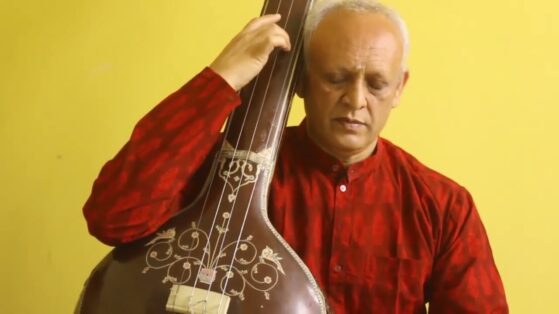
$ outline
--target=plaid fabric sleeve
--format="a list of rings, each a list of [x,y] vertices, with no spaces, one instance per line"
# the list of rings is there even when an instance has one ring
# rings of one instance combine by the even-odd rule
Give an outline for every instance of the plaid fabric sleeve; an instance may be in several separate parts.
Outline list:
[[[429,295],[429,313],[509,313],[503,285],[494,261],[487,234],[471,196],[467,191],[462,190],[448,200],[448,208],[437,254],[435,258],[430,285],[427,290]]]
[[[241,102],[238,94],[218,75],[208,68],[206,68],[177,91],[166,98],[138,122],[134,129],[130,139],[121,149],[114,158],[104,165],[93,185],[92,192],[84,206],[83,211],[90,233],[104,243],[110,245],[116,245],[132,241],[152,233],[183,205],[186,198],[192,197],[204,181],[196,175],[220,136],[220,130],[229,113]]]

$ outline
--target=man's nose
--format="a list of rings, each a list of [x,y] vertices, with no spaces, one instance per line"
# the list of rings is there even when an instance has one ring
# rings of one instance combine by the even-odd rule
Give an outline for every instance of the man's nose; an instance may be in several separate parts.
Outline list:
[[[356,81],[351,83],[347,88],[345,95],[345,104],[355,110],[363,108],[367,105],[366,92],[366,87],[363,82]]]

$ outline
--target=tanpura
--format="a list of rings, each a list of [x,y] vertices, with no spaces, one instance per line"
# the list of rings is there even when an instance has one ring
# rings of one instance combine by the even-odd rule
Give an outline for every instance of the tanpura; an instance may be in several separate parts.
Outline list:
[[[241,90],[242,105],[231,114],[227,124],[220,150],[216,155],[205,187],[195,202],[184,209],[168,221],[153,235],[115,248],[96,267],[87,281],[76,309],[77,313],[265,313],[326,313],[325,298],[307,267],[273,227],[267,217],[267,194],[283,130],[285,126],[301,62],[302,32],[305,17],[313,0],[267,0],[261,14],[281,13],[282,25],[292,40],[294,49],[288,52],[273,51],[261,73]]]

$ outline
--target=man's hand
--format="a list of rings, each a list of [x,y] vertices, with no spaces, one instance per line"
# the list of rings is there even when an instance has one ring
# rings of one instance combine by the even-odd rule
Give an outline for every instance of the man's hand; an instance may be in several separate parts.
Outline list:
[[[282,17],[278,14],[273,14],[255,18],[248,23],[239,34],[235,36],[232,40],[212,63],[209,67],[220,75],[237,91],[247,84],[262,70],[274,48],[278,47],[288,52],[291,48],[289,36],[286,31],[276,24]]]

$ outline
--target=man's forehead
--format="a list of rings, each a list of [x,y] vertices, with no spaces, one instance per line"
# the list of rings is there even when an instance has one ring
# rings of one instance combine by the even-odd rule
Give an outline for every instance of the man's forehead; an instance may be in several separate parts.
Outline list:
[[[317,23],[315,30],[325,26],[326,25],[334,25],[338,27],[342,27],[345,25],[350,25],[355,22],[361,22],[366,21],[370,23],[375,24],[380,27],[382,23],[386,27],[397,29],[398,27],[392,20],[380,12],[373,11],[369,11],[362,9],[354,9],[341,7],[339,8],[335,8],[325,13],[321,20]]]
[[[311,37],[309,56],[316,61],[320,62],[322,66],[329,67],[339,64],[343,64],[347,67],[351,67],[353,71],[370,67],[376,63],[383,64],[394,59],[401,59],[403,48],[402,40],[397,27],[393,22],[380,13],[367,11],[358,11],[341,8],[328,13],[320,22]]]
[[[397,26],[389,19],[380,13],[367,11],[360,11],[338,8],[331,11],[320,21],[310,38],[311,45],[315,41],[324,42],[332,42],[335,44],[346,44],[358,41],[369,40],[372,38],[382,36],[389,36],[401,43],[401,37]]]

